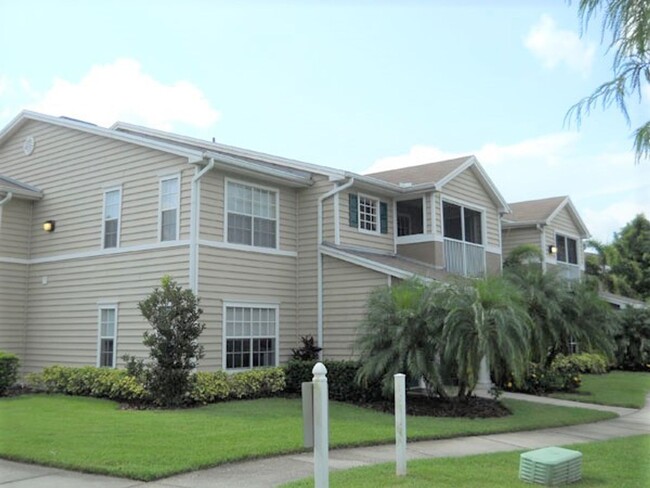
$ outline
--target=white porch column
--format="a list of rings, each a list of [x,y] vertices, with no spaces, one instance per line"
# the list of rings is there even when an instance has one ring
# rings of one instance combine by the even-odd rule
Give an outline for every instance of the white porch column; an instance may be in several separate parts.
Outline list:
[[[478,390],[482,390],[486,391],[490,390],[493,386],[492,382],[491,382],[489,365],[487,357],[483,357],[481,361],[480,366],[478,380],[476,387]]]

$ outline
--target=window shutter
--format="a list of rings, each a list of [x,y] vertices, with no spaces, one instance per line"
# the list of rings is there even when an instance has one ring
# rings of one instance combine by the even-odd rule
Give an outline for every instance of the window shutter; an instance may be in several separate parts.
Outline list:
[[[382,234],[388,234],[388,204],[385,202],[379,202],[380,212],[380,230]]]
[[[358,198],[357,194],[349,193],[349,225],[352,227],[358,227]]]

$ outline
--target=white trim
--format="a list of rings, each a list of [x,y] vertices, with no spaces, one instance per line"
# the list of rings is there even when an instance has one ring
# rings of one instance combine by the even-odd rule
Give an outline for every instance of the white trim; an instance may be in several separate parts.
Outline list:
[[[387,276],[387,286],[390,287],[392,286],[392,277],[389,273]]]
[[[374,235],[381,235],[381,199],[370,195],[361,193],[357,193],[357,230],[362,233]],[[374,201],[376,204],[376,230],[361,229],[361,198]]]
[[[169,241],[176,241],[180,238],[180,234],[181,198],[181,172],[160,177],[159,182],[159,191],[158,214],[158,242],[170,242],[162,240],[162,211],[171,209],[162,209],[162,196],[163,182],[176,179],[177,181],[176,214],[176,227],[175,238]]]
[[[198,243],[203,246],[215,248],[257,253],[290,257],[297,258],[297,252],[278,249],[252,246],[241,244],[234,244],[226,242],[199,239]]]
[[[475,245],[481,246],[485,249],[487,246],[487,234],[486,209],[478,205],[463,202],[462,200],[451,197],[447,197],[446,195],[441,195],[440,203],[441,221],[441,228],[443,240],[448,239],[460,242],[468,242]],[[464,215],[464,211],[461,211],[461,228],[463,239],[458,240],[450,237],[445,237],[444,232],[444,204],[445,202],[475,211],[480,212],[481,216],[481,221],[482,241],[480,244],[471,242],[464,240],[465,234]]]
[[[56,262],[77,259],[100,257],[121,254],[146,251],[187,246],[189,245],[189,241],[186,240],[182,241],[171,241],[159,243],[144,244],[133,246],[117,248],[112,248],[66,254],[27,259],[6,257],[0,257],[0,262],[4,262],[12,264],[24,264],[29,265]]]
[[[577,223],[579,227],[582,227],[582,229],[577,229],[584,231],[584,235],[582,235],[577,239],[585,239],[590,237],[590,234],[587,228],[569,197],[567,196],[547,218],[546,223],[550,224],[551,221],[556,218],[563,208],[568,206],[569,211],[574,219]]]
[[[567,261],[562,261],[557,259],[557,254],[556,252],[554,264],[558,265],[562,265],[580,267],[581,265],[580,259],[581,255],[579,248],[579,244],[582,244],[582,241],[580,237],[573,237],[572,235],[554,230],[554,240],[553,245],[557,246],[557,236],[559,235],[565,238],[565,245],[566,255]],[[567,239],[573,239],[576,243],[576,257],[577,263],[572,263],[568,262],[569,253],[568,252],[568,243]]]
[[[441,241],[443,240],[443,236],[442,232],[438,233],[437,229],[436,208],[437,208],[436,203],[436,195],[441,195],[440,192],[435,191],[431,193],[431,216],[432,234]],[[442,210],[441,206],[439,210]],[[441,228],[442,230],[442,225]]]
[[[388,266],[369,259],[364,258],[346,253],[343,251],[321,246],[320,251],[321,253],[330,257],[345,261],[383,274],[388,274],[396,278],[407,279],[415,277],[427,281],[434,281],[431,279],[415,273],[409,272]]]
[[[339,197],[340,191],[334,194],[333,200],[334,222],[334,241],[336,245],[340,245],[341,238],[340,235],[340,204]]]
[[[97,311],[98,309],[98,319],[97,342],[97,353],[96,366],[100,368],[101,350],[101,339],[111,338],[111,336],[101,336],[101,318],[103,310],[113,310],[115,319],[114,326],[114,333],[112,337],[113,341],[113,355],[111,368],[115,368],[117,359],[117,342],[119,318],[119,310],[118,303],[114,302],[115,303],[104,303],[98,304]]]
[[[122,210],[122,185],[105,188],[103,191],[102,223],[101,236],[101,247],[104,251],[108,249],[120,248],[120,242]],[[115,191],[119,191],[118,202],[117,231],[116,242],[116,246],[108,248],[106,247],[105,236],[106,212],[106,198],[107,194]]]
[[[427,235],[427,203],[426,203],[428,194],[424,194],[405,195],[402,197],[400,197],[393,200],[394,206],[394,233],[395,239],[400,239],[404,237],[409,237],[413,235]],[[417,199],[422,199],[422,233],[418,234],[412,234],[409,236],[398,236],[397,231],[397,203],[407,201],[419,200]]]
[[[102,308],[106,308],[108,306],[115,306],[119,303],[119,299],[117,298],[105,298],[103,299],[98,299],[96,303],[98,307]]]
[[[258,308],[275,309],[275,367],[279,366],[280,320],[279,310],[280,312],[280,302],[271,303],[267,302],[260,302],[259,299],[253,301],[249,301],[245,299],[239,299],[236,301],[228,301],[224,299],[222,303],[222,370],[230,372],[245,371],[256,369],[252,365],[252,360],[250,368],[232,368],[228,369],[226,366],[226,350],[227,340],[226,327],[227,307]],[[251,348],[251,356],[253,352]],[[250,337],[252,340],[252,333]]]
[[[397,214],[397,210],[396,208],[397,202],[394,198],[393,201],[393,236],[393,254],[397,254],[398,235],[397,234],[398,229]]]
[[[224,213],[223,220],[224,224],[223,235],[223,243],[228,244],[246,246],[258,249],[280,249],[280,220],[281,216],[280,207],[280,189],[276,187],[270,187],[228,177],[224,177],[224,189],[223,193],[224,197]],[[236,244],[228,242],[228,187],[229,183],[239,184],[240,185],[275,193],[275,207],[276,213],[275,220],[276,234],[275,245],[273,248],[269,248],[254,245],[254,228],[251,226],[251,244]],[[254,217],[251,213],[251,224],[253,221]]]
[[[503,254],[502,253],[502,249],[498,246],[492,245],[488,245],[484,246],[485,251],[488,253],[499,255]]]
[[[415,235],[401,236],[396,238],[396,242],[398,245],[407,244],[426,242],[441,242],[444,240],[437,237],[432,234],[413,234]]]

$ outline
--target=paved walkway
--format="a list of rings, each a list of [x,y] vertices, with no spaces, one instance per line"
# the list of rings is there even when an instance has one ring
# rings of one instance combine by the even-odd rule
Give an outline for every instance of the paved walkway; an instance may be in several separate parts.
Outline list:
[[[220,488],[227,487],[266,488],[313,475],[313,455],[305,453],[224,465],[209,469],[179,475],[153,482],[147,483],[124,479],[93,475],[39,466],[0,460],[0,488],[77,488],[86,487],[127,488],[134,487],[157,488]],[[610,407],[508,393],[503,396],[524,400],[566,406],[576,406],[593,409],[612,411],[619,414],[619,418],[595,423],[533,431],[468,437],[445,440],[410,442],[407,448],[408,459],[451,457],[486,453],[533,449],[555,445],[562,445],[595,441],[641,434],[650,434],[650,394],[646,399],[646,406],[640,410]],[[394,461],[394,445],[383,445],[330,451],[330,470],[336,470]]]

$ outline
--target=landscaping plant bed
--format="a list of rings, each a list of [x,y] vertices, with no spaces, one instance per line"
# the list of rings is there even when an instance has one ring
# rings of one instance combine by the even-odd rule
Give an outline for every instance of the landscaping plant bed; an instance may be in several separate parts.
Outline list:
[[[429,397],[421,395],[408,395],[406,402],[406,415],[420,416],[443,417],[488,418],[503,417],[511,415],[510,410],[496,400],[472,396],[466,399],[459,399],[455,397],[447,399],[436,397]],[[387,413],[394,414],[394,404],[390,401],[367,403],[367,407]]]

